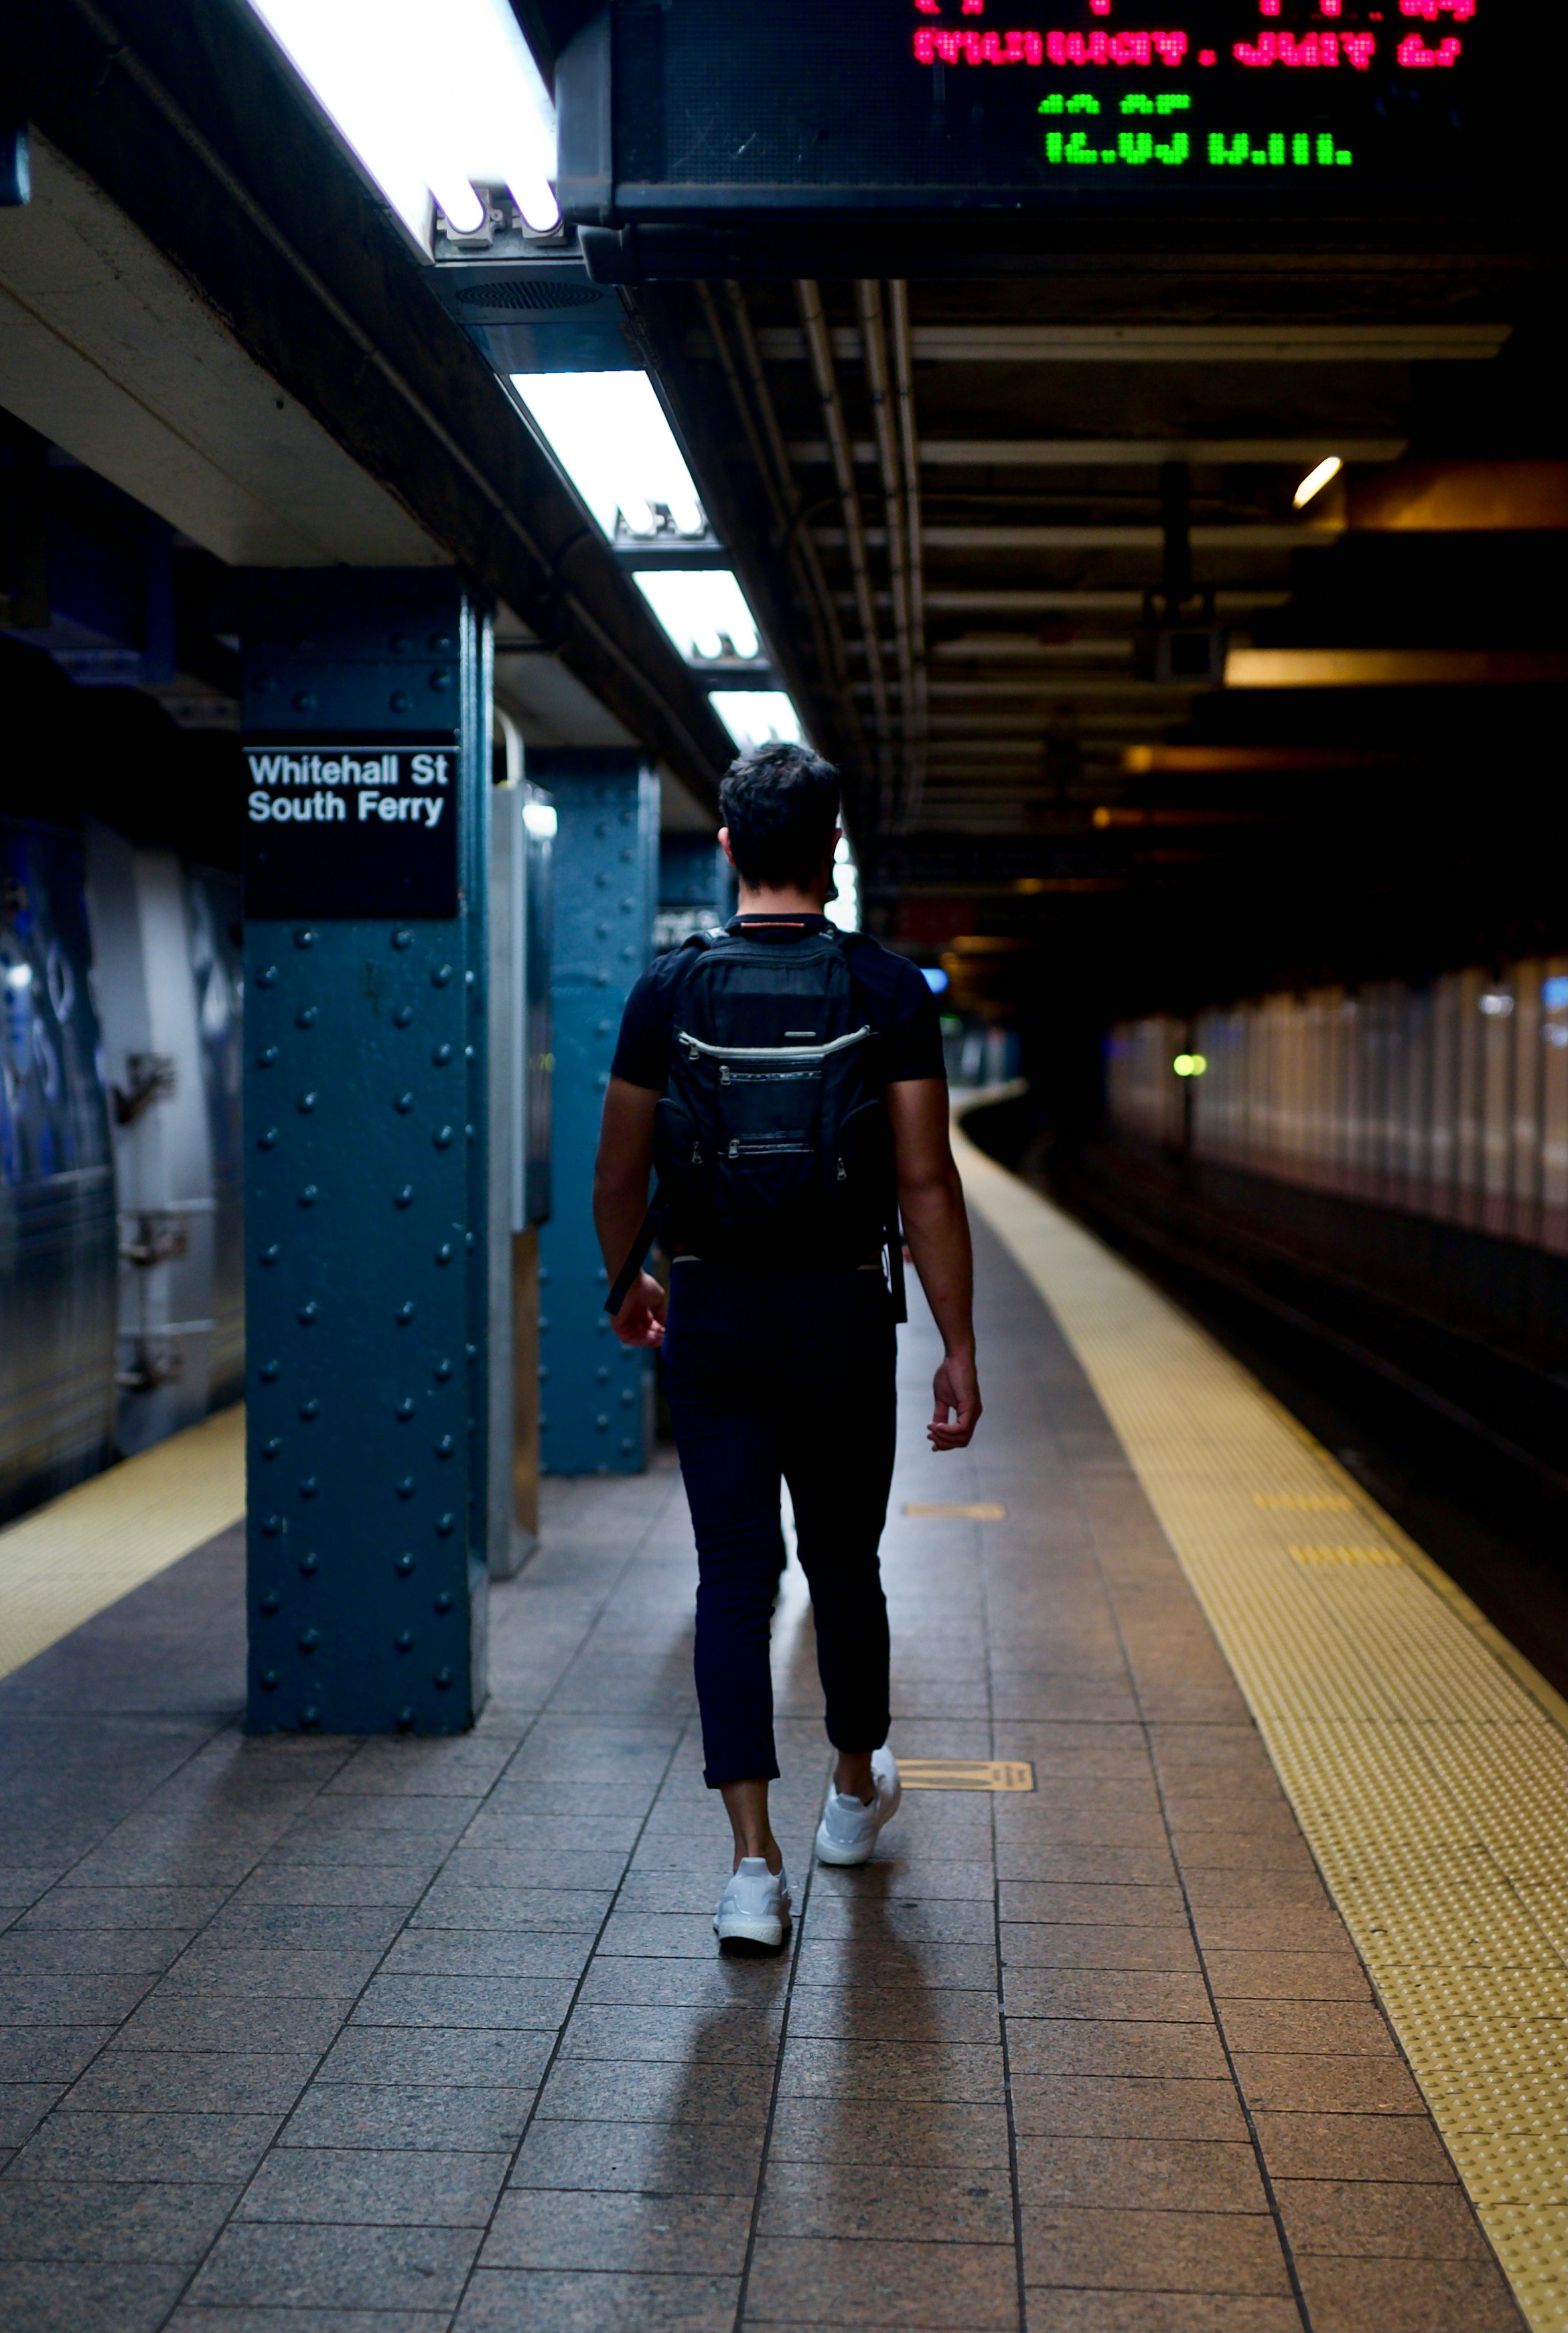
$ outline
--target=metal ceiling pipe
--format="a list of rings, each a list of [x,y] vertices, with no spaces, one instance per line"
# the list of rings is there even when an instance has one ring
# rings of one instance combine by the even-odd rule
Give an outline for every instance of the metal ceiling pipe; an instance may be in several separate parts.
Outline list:
[[[856,293],[875,442],[883,488],[890,587],[899,676],[903,738],[905,742],[903,791],[908,792],[907,764],[915,709],[915,689],[909,611],[909,571],[904,526],[905,508],[901,486],[880,286],[876,281],[858,281]]]
[[[822,685],[841,688],[846,667],[842,636],[814,546],[795,521],[802,500],[786,456],[740,285],[731,283],[726,289],[753,393],[748,398],[712,288],[701,280],[696,284],[699,303],[772,515],[775,542],[796,571],[796,587],[811,628]]]
[[[903,474],[909,635],[912,674],[912,706],[906,723],[906,783],[901,828],[908,832],[919,816],[924,777],[928,727],[925,592],[919,472],[920,454],[914,395],[912,344],[907,282],[896,279],[888,284],[894,380]]]
[[[871,592],[863,520],[855,486],[851,444],[837,387],[831,338],[817,283],[808,278],[795,283],[796,298],[821,406],[841,502],[859,622],[866,644],[880,743],[884,817],[890,809],[891,721]]]
[[[789,457],[768,384],[760,346],[741,283],[731,281],[725,287],[742,360],[765,436],[775,462],[789,517],[788,547],[791,558],[798,561],[807,583],[807,604],[821,608],[830,650],[830,662],[823,668],[841,693],[848,687],[848,659],[835,598],[829,590],[817,548],[805,524],[806,510]],[[858,735],[858,716],[852,716]]]
[[[768,501],[777,540],[782,546],[789,520],[772,464],[766,456],[755,418],[745,395],[736,361],[709,283],[699,280],[695,288],[717,359],[745,433],[750,456]]]

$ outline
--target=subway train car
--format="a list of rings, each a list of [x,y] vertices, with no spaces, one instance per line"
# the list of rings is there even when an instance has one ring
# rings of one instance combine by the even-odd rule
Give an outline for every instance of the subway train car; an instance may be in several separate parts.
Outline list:
[[[223,774],[229,741],[183,734],[151,699],[124,688],[76,688],[41,657],[10,645],[0,677],[21,740],[0,793],[0,1517],[11,1515],[239,1396],[244,1363],[240,1117],[242,988],[239,877],[225,828]],[[166,795],[137,781],[154,769],[174,780]]]
[[[104,1464],[111,1447],[116,1401],[117,1253],[116,1203],[101,1036],[94,1003],[81,836],[40,824],[0,818],[0,1517],[51,1493]]]
[[[1562,1254],[1568,1253],[1568,958],[1536,957],[1490,969],[1476,965],[1416,986],[1399,982],[1275,995],[1204,1013],[1190,1025],[1159,1016],[1119,1026],[1108,1044],[1107,1096],[1111,1121],[1124,1131],[1275,1180],[1371,1201]]]
[[[115,1443],[121,1454],[145,1447],[241,1392],[244,1351],[240,1176],[240,898],[235,876],[186,863],[171,850],[140,848],[95,817],[86,825],[86,894],[112,1138],[119,1241]]]
[[[1267,994],[1184,1018],[1153,1015],[1117,1025],[1106,1044],[1107,1132],[1053,1165],[1050,1178],[1063,1198],[1211,1325],[1394,1507],[1513,1642],[1560,1682],[1568,1613],[1568,957],[1545,953],[1447,971],[1422,982],[1388,981]]]

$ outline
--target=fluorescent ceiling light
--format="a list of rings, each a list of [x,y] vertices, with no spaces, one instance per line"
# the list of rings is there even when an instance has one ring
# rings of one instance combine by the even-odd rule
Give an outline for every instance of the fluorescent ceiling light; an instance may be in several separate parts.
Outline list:
[[[710,691],[709,702],[743,754],[772,742],[799,743],[802,739],[801,725],[792,702],[782,691]]]
[[[1343,466],[1342,458],[1336,455],[1327,456],[1312,469],[1301,481],[1294,492],[1294,505],[1298,510],[1303,508],[1338,475]]]
[[[750,660],[758,657],[760,646],[757,626],[734,574],[727,571],[635,571],[633,579],[673,642],[688,660],[712,660],[730,652]]]
[[[834,853],[833,870],[835,896],[829,898],[824,910],[827,919],[841,930],[856,931],[860,926],[860,896],[858,866],[846,838],[841,830]]]
[[[487,216],[479,188],[506,187],[528,226],[546,232],[560,221],[551,182],[555,169],[554,107],[506,0],[443,0],[438,12],[408,0],[251,0],[251,4],[421,248],[428,249],[432,198],[457,233],[476,232]]]
[[[649,378],[637,370],[513,375],[513,384],[563,467],[607,537],[614,537],[618,511],[631,533],[653,538],[660,524],[655,504],[667,507],[679,533],[700,536],[707,525],[693,482]]]

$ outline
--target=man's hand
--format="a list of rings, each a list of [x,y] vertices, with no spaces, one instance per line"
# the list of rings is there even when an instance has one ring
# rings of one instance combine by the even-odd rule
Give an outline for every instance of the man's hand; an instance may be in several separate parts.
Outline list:
[[[612,1075],[606,1092],[592,1195],[594,1223],[611,1286],[615,1285],[643,1230],[651,1170],[653,1127],[659,1095]],[[631,1348],[658,1347],[663,1340],[666,1303],[664,1292],[652,1275],[642,1272],[633,1283],[612,1322],[619,1341]]]
[[[962,1350],[947,1355],[934,1378],[935,1413],[928,1429],[931,1447],[938,1452],[963,1448],[968,1445],[982,1413],[974,1351]]]
[[[934,1379],[935,1411],[928,1430],[931,1447],[938,1452],[967,1447],[981,1415],[975,1357],[970,1241],[961,1182],[951,1154],[947,1086],[942,1077],[890,1082],[885,1091],[892,1134],[899,1208],[908,1245],[943,1341],[946,1357]]]
[[[614,1333],[621,1344],[631,1347],[659,1347],[664,1339],[667,1301],[665,1291],[651,1274],[641,1272],[612,1320]]]

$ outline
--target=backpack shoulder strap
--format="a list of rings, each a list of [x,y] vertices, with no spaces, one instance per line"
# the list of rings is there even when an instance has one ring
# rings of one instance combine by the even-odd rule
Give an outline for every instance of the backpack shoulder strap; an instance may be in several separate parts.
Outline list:
[[[906,1276],[903,1257],[903,1234],[896,1197],[891,1198],[884,1233],[889,1291],[891,1301],[894,1322],[902,1325],[908,1320]],[[829,928],[850,959],[860,947],[877,945],[871,935],[858,930],[846,931],[832,925]]]
[[[718,944],[726,940],[729,936],[721,926],[689,933],[673,954],[681,960],[678,974],[672,984],[672,995],[678,1002],[698,966]]]
[[[658,1219],[655,1208],[649,1206],[631,1248],[605,1300],[604,1310],[613,1317],[617,1313],[642,1268],[656,1234]],[[729,936],[723,926],[713,926],[687,935],[674,953],[689,958],[681,974],[681,988],[705,954]]]

